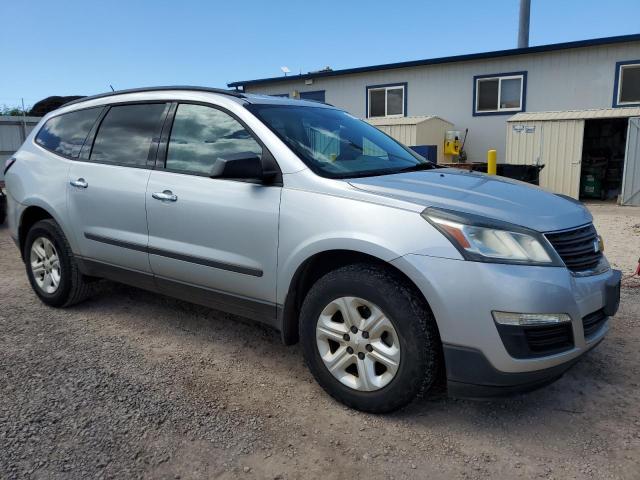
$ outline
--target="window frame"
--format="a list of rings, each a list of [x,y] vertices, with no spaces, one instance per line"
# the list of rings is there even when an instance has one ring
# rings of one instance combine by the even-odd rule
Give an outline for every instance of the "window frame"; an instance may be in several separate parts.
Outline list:
[[[96,128],[101,122],[106,110],[108,110],[105,105],[99,105],[97,106],[93,106],[81,108],[53,115],[44,121],[32,138],[32,143],[36,146],[48,152],[71,161],[81,161],[82,156],[85,146],[88,142],[93,142],[92,134]],[[77,157],[66,155],[46,147],[42,144],[38,143],[36,139],[46,124],[51,120],[55,118],[85,110],[89,110],[92,109],[103,109],[99,113],[91,128],[87,134],[81,147]]]
[[[400,82],[398,83],[394,83],[374,85],[370,85],[366,86],[365,105],[366,118],[401,118],[407,116],[408,82]],[[399,89],[397,88],[403,88],[403,99],[402,104],[403,110],[401,114],[395,114],[389,115],[387,114],[388,108],[388,97],[387,90]],[[372,91],[378,91],[383,89],[385,92],[385,116],[376,116],[372,117],[370,114],[371,104],[370,97]]]
[[[473,77],[473,103],[472,112],[473,116],[511,115],[520,112],[526,111],[527,72],[528,71],[513,72],[477,75]],[[479,83],[482,81],[493,80],[498,79],[498,101],[497,110],[478,110],[479,92]],[[500,103],[501,85],[503,80],[514,79],[517,78],[521,79],[520,100],[520,107],[514,108],[501,108]]]
[[[170,108],[171,102],[166,100],[143,100],[139,101],[133,101],[112,103],[103,105],[104,109],[88,136],[77,160],[92,164],[108,165],[132,168],[153,169],[158,148],[158,141]],[[91,157],[97,135],[105,118],[113,107],[136,105],[141,105],[158,104],[165,104],[165,108],[158,123],[158,127],[154,133],[145,164],[135,165],[118,162],[107,162],[92,160]]]
[[[640,106],[640,101],[634,102],[620,102],[620,96],[622,88],[622,72],[625,67],[640,67],[640,59],[636,60],[632,60],[616,62],[615,71],[615,75],[613,97],[612,106],[613,108],[636,107]]]
[[[198,105],[213,108],[227,114],[239,123],[263,149],[262,156],[263,163],[268,162],[270,168],[274,168],[277,172],[275,179],[266,186],[282,186],[282,175],[281,170],[275,158],[267,147],[257,134],[237,115],[228,109],[219,105],[207,102],[177,99],[172,101],[161,131],[158,148],[153,169],[176,174],[210,178],[208,174],[166,168],[166,163],[168,151],[168,146],[177,110],[180,104]],[[249,179],[238,179],[216,178],[211,180],[213,180],[263,184],[261,182]]]

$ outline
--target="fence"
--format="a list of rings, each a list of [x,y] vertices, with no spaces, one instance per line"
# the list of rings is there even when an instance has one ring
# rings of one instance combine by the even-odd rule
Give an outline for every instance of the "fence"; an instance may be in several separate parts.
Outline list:
[[[4,162],[19,148],[33,128],[36,126],[41,117],[4,116],[0,116],[0,167],[4,167]],[[0,181],[3,181],[3,168],[0,168]]]

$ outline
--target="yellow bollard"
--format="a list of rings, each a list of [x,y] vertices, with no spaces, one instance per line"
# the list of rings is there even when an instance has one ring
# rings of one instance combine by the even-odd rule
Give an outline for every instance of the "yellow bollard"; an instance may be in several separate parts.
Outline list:
[[[497,151],[494,149],[490,149],[492,150],[488,150],[487,157],[487,173],[490,175],[496,175],[497,171]]]

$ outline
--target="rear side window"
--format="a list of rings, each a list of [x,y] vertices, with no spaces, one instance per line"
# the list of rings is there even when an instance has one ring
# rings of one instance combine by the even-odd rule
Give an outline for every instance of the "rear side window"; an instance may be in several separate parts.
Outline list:
[[[102,111],[102,107],[76,111],[54,117],[48,120],[39,131],[35,139],[36,143],[44,148],[64,156],[71,158],[77,158],[89,132]]]
[[[211,172],[213,165],[216,160],[233,154],[251,152],[261,157],[262,148],[247,130],[236,120],[228,114],[220,110],[202,105],[180,104],[177,109],[169,141],[166,164],[167,169],[184,172],[207,175]]]
[[[154,136],[158,135],[164,115],[166,104],[142,104],[115,106],[111,108],[103,120],[96,135],[89,161],[104,163],[119,164],[129,166],[146,166]]]

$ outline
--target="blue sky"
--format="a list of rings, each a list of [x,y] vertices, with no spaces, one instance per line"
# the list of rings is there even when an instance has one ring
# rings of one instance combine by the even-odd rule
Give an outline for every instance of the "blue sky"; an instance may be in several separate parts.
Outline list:
[[[455,2],[418,0],[387,2],[349,0],[299,1],[181,1],[147,0],[142,1],[44,0],[14,1],[0,0],[0,105],[18,105],[22,96],[29,105],[48,95],[94,94],[108,90],[111,83],[116,89],[155,85],[182,84],[225,87],[227,82],[282,75],[279,67],[286,65],[295,73],[316,70],[328,65],[335,69],[516,47],[519,0],[459,0]],[[640,32],[640,0],[532,0],[530,44],[536,45]]]

